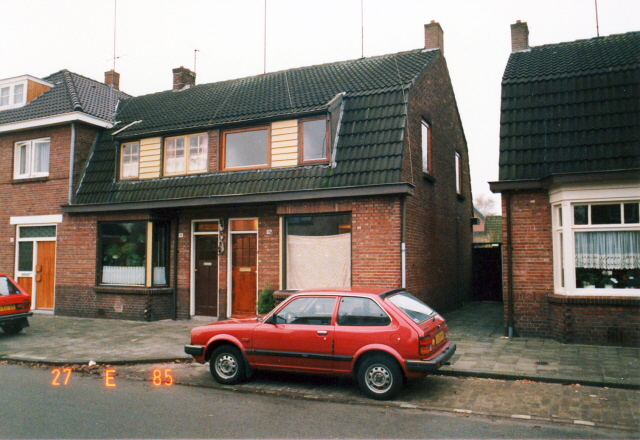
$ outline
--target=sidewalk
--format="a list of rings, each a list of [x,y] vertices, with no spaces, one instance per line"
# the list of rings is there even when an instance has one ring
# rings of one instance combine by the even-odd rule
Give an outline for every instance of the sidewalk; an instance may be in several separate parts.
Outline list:
[[[443,375],[577,384],[606,387],[640,389],[640,348],[631,348],[561,344],[555,341],[530,338],[503,339],[501,303],[481,302],[469,304],[464,308],[444,315],[450,325],[450,339],[457,343],[457,351],[449,365],[438,372]],[[187,321],[140,322],[66,317],[36,314],[30,320],[31,325],[18,335],[8,336],[0,331],[0,361],[19,361],[52,364],[86,364],[90,362],[113,365],[167,362],[192,359],[184,353],[183,346],[189,342],[190,328],[208,323],[212,319],[200,317]]]

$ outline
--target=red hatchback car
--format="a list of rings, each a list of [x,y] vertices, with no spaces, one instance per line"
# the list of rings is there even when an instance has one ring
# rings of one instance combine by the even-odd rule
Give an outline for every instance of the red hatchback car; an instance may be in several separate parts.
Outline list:
[[[31,296],[9,276],[4,274],[0,274],[0,326],[6,334],[14,334],[18,333],[25,327],[29,327],[28,318],[34,314],[30,312],[31,304]]]
[[[457,346],[447,338],[448,328],[443,318],[432,309],[402,289],[391,290],[350,288],[346,289],[303,291],[292,296],[267,315],[260,317],[227,320],[194,328],[191,332],[191,344],[185,346],[185,352],[193,356],[196,362],[203,363],[209,361],[211,373],[216,381],[225,384],[235,384],[251,375],[252,370],[272,370],[355,376],[361,388],[369,397],[381,400],[393,398],[400,390],[405,379],[420,376],[438,369],[452,357]]]

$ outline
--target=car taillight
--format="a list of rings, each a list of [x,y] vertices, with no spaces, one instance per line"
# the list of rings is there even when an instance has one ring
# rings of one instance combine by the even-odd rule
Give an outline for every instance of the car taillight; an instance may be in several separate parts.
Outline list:
[[[23,304],[18,304],[16,305],[16,309],[19,310],[23,309],[28,308],[30,307],[30,303],[21,303]]]
[[[428,337],[420,338],[419,341],[419,354],[422,356],[428,355],[432,350],[433,345],[431,336],[426,336]]]

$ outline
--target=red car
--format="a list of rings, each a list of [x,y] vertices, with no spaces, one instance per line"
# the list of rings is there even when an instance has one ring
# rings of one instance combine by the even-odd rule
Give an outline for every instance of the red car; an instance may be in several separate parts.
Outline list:
[[[216,381],[225,384],[235,384],[250,376],[253,370],[272,370],[355,376],[361,388],[369,397],[381,400],[393,398],[400,390],[405,379],[420,376],[438,369],[452,357],[457,346],[447,339],[448,327],[443,318],[429,307],[402,289],[391,290],[350,288],[330,290],[302,291],[292,296],[266,316],[243,319],[232,319],[194,328],[191,332],[191,344],[185,346],[185,352],[193,356],[196,362],[203,363],[209,361],[211,373]]]
[[[30,312],[31,304],[31,296],[9,276],[4,274],[0,274],[0,326],[6,334],[14,334],[18,333],[25,327],[29,327],[28,318],[34,314]]]

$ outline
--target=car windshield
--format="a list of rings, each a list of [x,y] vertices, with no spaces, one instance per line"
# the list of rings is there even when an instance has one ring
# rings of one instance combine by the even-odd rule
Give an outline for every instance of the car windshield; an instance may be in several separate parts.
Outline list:
[[[4,296],[9,295],[16,294],[20,293],[19,289],[6,277],[4,276],[0,276],[0,296]]]
[[[408,316],[415,322],[419,324],[427,320],[436,312],[425,304],[408,293],[402,292],[386,298],[386,299],[392,303]]]

